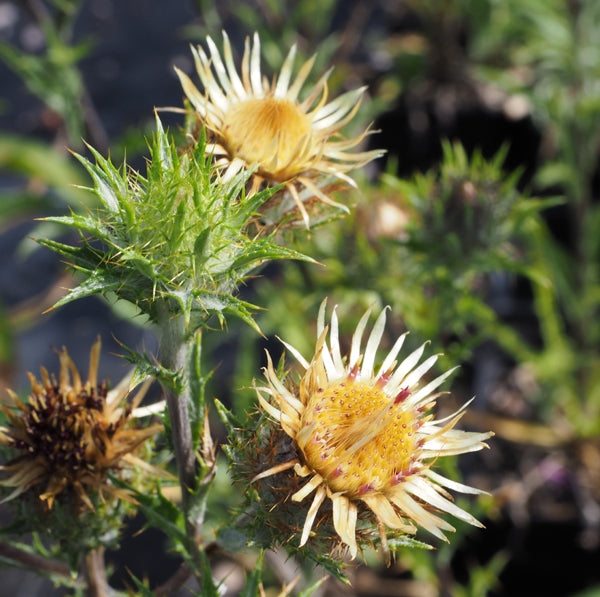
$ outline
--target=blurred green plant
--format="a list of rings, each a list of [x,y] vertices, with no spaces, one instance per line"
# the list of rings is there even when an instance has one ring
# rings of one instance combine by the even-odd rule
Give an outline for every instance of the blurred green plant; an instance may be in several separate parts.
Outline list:
[[[43,52],[36,54],[22,50],[5,42],[0,42],[0,58],[20,77],[31,93],[39,98],[43,103],[60,116],[64,125],[67,140],[71,147],[79,147],[86,134],[86,122],[88,118],[85,113],[87,99],[84,84],[77,64],[88,54],[92,46],[90,41],[73,44],[73,31],[77,15],[80,9],[81,0],[53,1],[51,7],[47,8],[43,3],[28,3],[33,17],[41,31],[45,46]]]
[[[550,420],[557,415],[565,417],[576,436],[594,436],[600,433],[600,327],[597,316],[600,308],[600,242],[597,232],[600,221],[600,207],[595,199],[595,193],[600,135],[600,50],[597,41],[600,31],[600,5],[592,0],[571,3],[553,0],[549,2],[533,1],[525,6],[520,2],[490,3],[486,26],[479,30],[473,45],[478,58],[486,65],[482,71],[488,79],[528,99],[533,117],[544,134],[542,159],[534,183],[538,193],[562,195],[565,207],[559,214],[559,234],[557,238],[544,226],[532,230],[531,239],[534,250],[532,264],[550,284],[533,283],[535,308],[540,329],[542,348],[531,361],[543,387],[538,398],[539,410]]]
[[[491,277],[499,275],[522,275],[541,284],[549,284],[544,272],[533,264],[529,240],[533,232],[541,227],[540,211],[556,203],[555,199],[531,199],[517,189],[518,172],[506,176],[502,168],[505,155],[504,149],[491,161],[484,160],[478,151],[469,158],[461,145],[446,143],[440,167],[408,179],[401,179],[390,173],[382,176],[378,185],[365,186],[363,198],[358,200],[354,214],[323,229],[318,229],[298,246],[326,267],[307,268],[300,264],[287,264],[278,275],[260,280],[253,286],[263,302],[277,294],[278,300],[260,319],[264,331],[284,330],[303,347],[302,313],[316,304],[323,293],[334,296],[343,311],[357,310],[372,303],[378,306],[388,304],[401,316],[400,327],[411,330],[416,344],[428,339],[446,352],[447,362],[467,361],[475,348],[485,339],[493,339],[522,359],[533,358],[532,349],[528,349],[514,330],[504,324],[489,303]]]

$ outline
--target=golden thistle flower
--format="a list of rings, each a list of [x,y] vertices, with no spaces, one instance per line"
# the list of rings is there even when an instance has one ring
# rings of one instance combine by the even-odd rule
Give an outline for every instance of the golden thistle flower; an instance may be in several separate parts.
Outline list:
[[[414,534],[418,525],[443,540],[445,531],[454,531],[453,527],[437,514],[445,512],[476,526],[482,526],[475,518],[454,504],[447,489],[468,493],[482,493],[477,489],[449,480],[432,469],[440,456],[476,451],[487,446],[482,442],[494,434],[459,431],[454,428],[467,405],[443,420],[435,420],[431,411],[440,393],[435,391],[454,370],[449,371],[428,382],[420,382],[437,360],[437,354],[418,364],[424,351],[424,344],[398,364],[396,358],[400,352],[406,333],[398,339],[379,367],[375,367],[376,353],[385,328],[386,310],[381,311],[363,349],[362,340],[370,309],[361,319],[353,335],[349,356],[342,357],[335,308],[332,315],[330,331],[325,324],[325,301],[318,315],[318,337],[314,358],[309,362],[290,345],[283,343],[306,370],[298,387],[289,387],[279,379],[269,355],[265,374],[268,386],[257,388],[260,404],[294,442],[299,455],[258,474],[253,481],[293,468],[296,474],[310,479],[290,497],[299,503],[314,493],[304,524],[300,546],[308,541],[318,512],[325,499],[331,500],[333,525],[342,542],[347,545],[353,558],[357,553],[357,520],[361,512],[370,511],[375,518],[386,559],[389,563],[386,526],[396,532]]]
[[[2,501],[8,501],[34,488],[39,498],[50,510],[59,493],[70,492],[78,510],[85,506],[94,510],[90,496],[95,493],[102,499],[124,499],[133,501],[128,491],[117,487],[108,479],[107,472],[115,473],[133,467],[160,472],[133,454],[143,442],[163,428],[157,424],[138,429],[129,424],[146,391],[147,383],[137,394],[130,405],[123,404],[128,393],[130,379],[126,378],[110,392],[104,382],[96,382],[101,344],[99,338],[91,348],[88,380],[83,384],[78,371],[64,347],[59,353],[60,371],[58,380],[41,367],[41,383],[30,373],[31,392],[26,405],[9,389],[13,407],[0,406],[8,418],[9,426],[0,428],[0,443],[18,451],[19,455],[0,468],[8,475],[0,480],[0,485],[15,489]]]
[[[331,71],[324,74],[306,97],[300,101],[299,95],[315,60],[315,55],[303,65],[292,83],[292,71],[296,50],[295,44],[290,50],[278,76],[270,83],[261,75],[259,35],[255,33],[253,43],[246,39],[240,77],[233,62],[231,46],[228,36],[223,31],[224,61],[211,37],[207,37],[209,57],[201,46],[192,49],[198,74],[204,88],[202,94],[186,74],[176,69],[186,95],[215,142],[207,144],[207,152],[217,157],[217,163],[225,168],[225,178],[230,178],[244,168],[256,166],[251,193],[255,192],[264,180],[270,183],[283,183],[300,211],[307,227],[310,220],[304,203],[315,198],[327,204],[346,209],[326,194],[341,181],[356,186],[347,173],[383,154],[377,150],[353,153],[349,151],[359,145],[368,133],[369,128],[355,138],[343,139],[338,132],[354,117],[366,87],[348,92],[328,103],[327,80]]]

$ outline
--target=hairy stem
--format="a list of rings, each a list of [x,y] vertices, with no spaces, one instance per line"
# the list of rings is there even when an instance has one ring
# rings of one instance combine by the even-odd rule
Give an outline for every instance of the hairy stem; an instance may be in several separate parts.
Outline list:
[[[172,372],[177,372],[181,377],[181,391],[177,392],[171,387],[165,384],[163,386],[170,419],[172,436],[176,462],[182,493],[182,500],[185,508],[188,494],[196,488],[196,460],[193,448],[189,412],[189,386],[186,369],[188,352],[184,321],[180,316],[171,316],[165,312],[160,323],[160,355],[161,365]]]
[[[202,566],[202,557],[199,539],[202,517],[194,509],[193,499],[199,484],[197,472],[197,456],[194,448],[190,418],[191,393],[188,367],[190,344],[184,319],[179,315],[170,314],[166,305],[159,320],[160,328],[160,360],[162,366],[178,376],[177,391],[173,386],[166,383],[162,383],[170,420],[172,440],[182,497],[182,505],[185,516],[186,531],[188,542],[187,549],[196,566],[195,574],[199,577]]]

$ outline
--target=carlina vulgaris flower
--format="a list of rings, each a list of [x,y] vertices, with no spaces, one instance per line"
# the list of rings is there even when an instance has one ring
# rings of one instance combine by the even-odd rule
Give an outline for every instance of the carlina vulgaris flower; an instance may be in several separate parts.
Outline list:
[[[292,501],[301,502],[312,495],[300,540],[301,547],[309,540],[319,510],[326,499],[330,499],[333,527],[353,559],[358,554],[357,521],[367,517],[376,524],[386,562],[390,563],[387,528],[397,535],[413,535],[419,526],[440,539],[447,540],[443,532],[456,530],[440,515],[446,513],[475,526],[482,526],[473,516],[455,504],[448,490],[476,494],[485,492],[449,479],[434,470],[435,464],[440,457],[476,451],[488,446],[483,442],[494,434],[462,431],[455,428],[470,401],[454,413],[440,420],[435,420],[432,410],[441,394],[437,389],[455,369],[448,371],[429,381],[421,381],[440,355],[430,356],[419,364],[425,348],[425,343],[398,363],[397,359],[407,333],[399,337],[381,363],[376,367],[377,352],[384,332],[387,309],[382,309],[363,347],[363,337],[371,310],[367,311],[359,321],[352,338],[349,355],[342,357],[337,313],[333,310],[330,327],[325,324],[325,300],[318,314],[316,350],[309,362],[292,345],[282,342],[305,370],[299,385],[292,385],[279,378],[268,352],[265,373],[267,385],[256,388],[260,405],[295,443],[298,455],[256,475],[253,482],[290,469],[307,482],[290,497]]]
[[[300,94],[315,61],[316,54],[303,64],[296,76],[292,77],[297,45],[292,46],[277,77],[270,83],[262,75],[260,62],[261,52],[259,35],[255,33],[252,42],[246,38],[240,76],[234,64],[229,36],[223,31],[223,58],[211,37],[207,36],[208,55],[202,47],[192,48],[196,69],[204,89],[203,94],[185,73],[176,68],[185,94],[213,141],[207,144],[206,151],[216,157],[218,165],[223,167],[225,180],[244,169],[253,167],[251,194],[257,191],[265,180],[269,185],[282,183],[300,212],[307,228],[310,220],[306,205],[315,200],[347,211],[347,207],[333,200],[329,193],[341,186],[357,186],[347,173],[364,165],[383,154],[381,150],[352,152],[370,132],[369,128],[354,138],[343,138],[340,132],[355,116],[366,88],[362,87],[345,93],[328,103],[327,81],[331,71],[325,72],[304,99],[300,99]]]
[[[86,508],[94,510],[92,495],[97,495],[103,500],[123,499],[131,502],[135,501],[129,491],[114,484],[109,477],[109,473],[118,477],[126,470],[137,469],[148,475],[164,476],[165,472],[135,455],[142,444],[162,429],[161,423],[137,427],[133,424],[137,417],[150,414],[156,410],[154,406],[138,408],[149,386],[149,380],[143,383],[129,404],[126,399],[130,392],[131,375],[126,376],[116,387],[109,391],[106,381],[98,382],[98,370],[101,348],[100,338],[91,347],[87,382],[83,382],[75,365],[65,348],[58,352],[60,367],[58,380],[42,366],[40,381],[30,372],[31,392],[26,403],[22,402],[13,391],[9,390],[12,406],[0,406],[8,419],[8,426],[0,428],[0,443],[16,451],[17,455],[7,463],[0,466],[0,485],[14,489],[1,501],[6,502],[30,491],[34,492],[45,507],[51,510],[55,501],[67,493],[78,512]]]

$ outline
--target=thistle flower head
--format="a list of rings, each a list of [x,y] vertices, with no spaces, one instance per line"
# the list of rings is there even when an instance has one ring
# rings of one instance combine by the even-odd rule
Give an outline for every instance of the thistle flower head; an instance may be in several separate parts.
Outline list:
[[[307,202],[314,200],[346,209],[327,194],[341,182],[355,185],[347,173],[382,155],[381,151],[351,152],[369,133],[368,129],[356,137],[347,139],[340,136],[340,130],[351,121],[359,107],[364,87],[346,93],[328,103],[327,81],[330,71],[324,74],[306,96],[300,99],[302,89],[314,63],[315,56],[304,63],[294,78],[292,70],[297,46],[292,46],[277,77],[270,84],[261,73],[259,36],[255,32],[252,43],[247,37],[241,68],[241,77],[233,62],[231,45],[227,34],[223,32],[223,59],[213,39],[207,36],[208,55],[202,47],[192,48],[197,72],[204,89],[202,93],[184,72],[177,71],[186,95],[204,125],[212,133],[213,142],[206,149],[215,155],[229,178],[244,168],[256,167],[251,192],[256,191],[264,180],[270,183],[282,183],[308,226],[309,216],[306,207]]]
[[[3,501],[9,501],[29,491],[34,492],[50,511],[55,501],[64,496],[80,511],[86,508],[94,510],[93,501],[98,496],[101,500],[132,499],[128,491],[113,484],[109,478],[109,473],[119,476],[123,470],[136,466],[149,471],[151,466],[134,455],[142,443],[161,429],[161,424],[138,428],[132,425],[134,411],[143,397],[147,386],[138,392],[130,405],[123,402],[129,392],[129,378],[109,392],[106,382],[98,382],[97,376],[101,344],[99,339],[91,348],[88,379],[84,382],[65,348],[59,352],[60,368],[58,379],[41,367],[41,382],[30,373],[31,392],[25,404],[11,390],[12,407],[0,407],[8,419],[8,426],[0,428],[0,443],[17,453],[14,458],[0,467],[4,475],[0,480],[0,485],[14,489]]]
[[[385,328],[386,310],[381,311],[364,346],[363,338],[370,310],[361,319],[353,335],[349,355],[342,356],[337,317],[334,309],[330,327],[325,325],[325,302],[318,317],[318,338],[314,355],[309,362],[293,347],[284,343],[306,371],[297,387],[286,384],[278,375],[269,356],[265,371],[267,386],[257,388],[260,405],[295,443],[298,455],[257,474],[255,481],[291,469],[307,482],[290,497],[296,503],[311,498],[300,540],[302,546],[309,540],[323,502],[330,499],[333,527],[354,558],[358,554],[357,523],[366,511],[376,524],[387,560],[387,532],[413,535],[420,526],[442,540],[445,532],[455,530],[440,514],[447,513],[476,526],[482,526],[475,518],[454,503],[448,489],[466,493],[481,493],[476,489],[447,479],[434,470],[438,457],[480,450],[492,434],[460,431],[454,429],[465,407],[442,420],[435,420],[432,410],[440,393],[435,391],[453,371],[446,372],[430,381],[422,381],[437,360],[437,354],[419,363],[426,346],[422,346],[397,363],[406,333],[400,337],[377,368],[376,364],[377,350]]]

